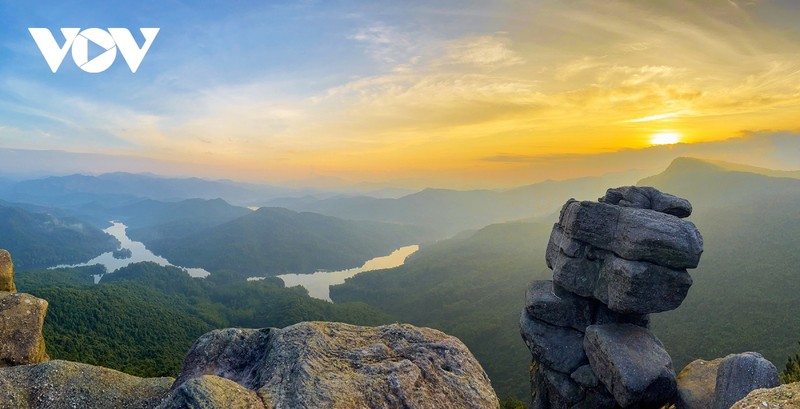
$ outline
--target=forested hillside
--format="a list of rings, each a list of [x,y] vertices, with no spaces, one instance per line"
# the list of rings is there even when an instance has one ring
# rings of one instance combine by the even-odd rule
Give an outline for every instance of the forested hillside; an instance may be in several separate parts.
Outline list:
[[[175,264],[198,266],[210,271],[222,271],[235,272],[241,277],[313,272],[319,269],[333,270],[360,266],[368,259],[388,254],[399,247],[419,243],[423,236],[420,229],[386,223],[349,221],[312,213],[299,213],[280,208],[261,208],[237,219],[178,238],[172,237],[172,226],[167,224],[134,233],[134,237],[141,238],[152,251],[165,257]]]
[[[0,205],[0,248],[6,249],[13,254],[15,265],[19,272],[29,269],[84,262],[105,252],[115,250],[118,245],[117,240],[92,225],[73,218],[65,217],[57,217],[50,214],[31,212],[18,207]]]

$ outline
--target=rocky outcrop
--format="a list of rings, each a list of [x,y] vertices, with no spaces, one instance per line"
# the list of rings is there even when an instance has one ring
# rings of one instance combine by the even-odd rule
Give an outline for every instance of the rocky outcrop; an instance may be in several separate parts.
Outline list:
[[[526,306],[520,317],[521,334],[536,363],[532,378],[533,408],[566,408],[657,407],[672,402],[676,395],[677,385],[671,359],[663,345],[649,330],[649,314],[676,309],[685,298],[693,281],[686,269],[697,267],[703,248],[703,240],[693,223],[682,219],[690,215],[692,209],[689,201],[646,187],[623,187],[610,190],[597,202],[570,200],[563,206],[558,223],[554,225],[546,253],[547,264],[553,271],[553,281],[537,281],[531,284],[526,294]]]
[[[207,403],[193,407],[220,407],[210,403],[218,400],[218,394],[233,394],[238,390],[253,391],[242,396],[252,406],[257,396],[263,407],[286,408],[394,408],[399,407],[422,408],[454,407],[467,408],[497,408],[499,403],[486,374],[467,348],[457,339],[435,330],[400,324],[372,328],[325,322],[311,322],[298,324],[282,329],[229,329],[213,331],[199,338],[189,352],[169,398],[175,402],[194,401]]]
[[[0,369],[0,407],[11,409],[24,409],[101,408],[152,408],[159,404],[168,392],[173,378],[156,378],[144,379],[106,368],[73,362],[55,360],[41,364],[18,366]]]
[[[0,292],[5,292],[16,293],[16,288],[14,282],[14,268],[10,253],[4,249],[0,249]]]
[[[743,399],[734,404],[730,409],[781,409],[800,408],[800,383],[792,383],[769,389],[757,389],[751,392]]]
[[[255,409],[271,408],[270,402],[264,402],[257,393],[246,388],[233,381],[213,375],[205,375],[190,379],[171,391],[156,409],[186,408],[201,409],[228,408]]]
[[[9,366],[33,364],[47,361],[49,358],[46,352],[42,330],[48,305],[47,301],[40,299],[28,294],[18,294],[13,281],[14,273],[10,254],[5,250],[0,250],[0,288],[5,290],[0,290],[0,368]]]

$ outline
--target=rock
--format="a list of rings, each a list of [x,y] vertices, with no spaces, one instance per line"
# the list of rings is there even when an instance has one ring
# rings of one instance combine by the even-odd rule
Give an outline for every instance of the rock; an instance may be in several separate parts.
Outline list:
[[[715,393],[717,373],[718,367],[723,358],[719,358],[711,361],[707,361],[699,359],[691,362],[682,369],[677,377],[677,385],[678,393],[676,403],[676,409],[711,409]]]
[[[756,352],[746,352],[739,354],[728,355],[720,362],[717,374],[713,409],[727,409],[756,389],[776,387],[780,385],[780,381],[777,369],[772,363]]]
[[[583,333],[572,328],[560,327],[549,324],[531,317],[523,310],[520,319],[520,328],[522,337],[535,360],[546,368],[565,373],[570,373],[588,362],[583,346]]]
[[[647,314],[624,314],[612,311],[603,304],[599,304],[596,310],[593,322],[595,324],[617,324],[628,323],[650,329],[649,328],[650,324],[650,316]]]
[[[647,262],[626,260],[609,254],[603,261],[598,285],[606,288],[594,290],[596,294],[603,294],[601,297],[611,311],[626,314],[647,314],[673,310],[679,306],[687,295],[693,280],[686,270],[675,270]]]
[[[553,281],[560,286],[582,297],[594,297],[601,268],[603,252],[584,245],[576,257],[570,257],[562,251],[553,261]]]
[[[778,386],[778,387],[767,389],[757,389],[751,392],[743,399],[734,404],[730,409],[781,409],[800,408],[800,382]]]
[[[586,244],[565,236],[563,230],[557,222],[552,229],[545,257],[548,268],[553,269],[553,265],[556,259],[561,254],[571,258],[581,258],[585,257],[585,250]]]
[[[0,367],[41,363],[49,360],[45,347],[45,343],[42,334],[42,329],[48,305],[47,301],[40,299],[28,294],[0,292]]]
[[[257,389],[261,383],[253,366],[265,362],[267,354],[270,350],[270,341],[278,330],[273,328],[261,329],[250,329],[228,328],[209,332],[198,338],[186,356],[181,370],[172,388],[174,390],[190,379],[206,375],[214,375],[231,380],[253,390]]]
[[[586,388],[592,388],[596,387],[600,384],[599,380],[592,370],[590,365],[584,365],[575,370],[570,376],[573,381]]]
[[[690,216],[692,212],[692,207],[689,201],[685,199],[661,192],[655,188],[651,187],[627,186],[623,187],[608,189],[604,197],[600,198],[599,202],[611,204],[626,207],[632,207],[644,209],[649,209],[683,218]]]
[[[571,200],[566,203],[562,211],[563,215],[559,223],[566,236],[604,250],[610,251],[623,258],[630,260],[647,261],[675,269],[694,268],[698,265],[703,248],[702,237],[693,223],[667,214],[645,209],[620,207],[615,205],[585,201],[581,202]]]
[[[4,249],[0,249],[0,292],[5,292],[16,293],[16,288],[14,282],[14,268],[10,253]]]
[[[27,365],[8,368],[0,368],[0,407],[5,408],[45,409],[76,408],[154,408],[167,393],[173,378],[157,378],[143,379],[106,368],[65,361],[56,360],[36,365]]]
[[[550,399],[550,404],[552,408],[569,408],[573,405],[581,401],[585,398],[585,392],[576,382],[571,379],[569,375],[555,371],[544,369],[543,371],[548,389],[548,395]]]
[[[545,368],[534,360],[530,366],[531,394],[531,408],[542,409],[551,409],[550,398],[548,395],[548,387],[544,372]]]
[[[584,347],[593,371],[614,397],[620,406],[627,407],[637,404],[644,406],[655,406],[667,403],[676,393],[676,381],[671,359],[661,342],[647,329],[630,324],[589,325],[584,341]]]
[[[212,375],[204,375],[200,377],[189,379],[177,388],[172,390],[156,409],[164,409],[178,408],[195,409],[234,408],[253,409],[271,408],[269,401],[264,402],[257,393],[245,388],[237,383],[230,380]]]
[[[526,293],[526,307],[528,314],[532,317],[550,324],[563,327],[570,327],[582,332],[587,326],[592,324],[594,313],[594,301],[580,297],[562,289],[557,292],[557,285],[554,286],[553,282],[548,280],[540,280],[531,283]]]
[[[189,380],[204,375],[214,375],[234,381],[245,388],[256,392],[261,399],[277,408],[307,407],[312,408],[352,407],[387,408],[401,407],[430,408],[440,407],[443,401],[454,407],[477,408],[498,408],[499,402],[484,371],[463,343],[439,331],[402,324],[389,325],[373,328],[323,322],[305,322],[282,329],[254,330],[237,330],[233,329],[213,331],[198,339],[188,354],[180,374],[171,390],[176,391]],[[238,351],[242,351],[246,356],[238,357]]]

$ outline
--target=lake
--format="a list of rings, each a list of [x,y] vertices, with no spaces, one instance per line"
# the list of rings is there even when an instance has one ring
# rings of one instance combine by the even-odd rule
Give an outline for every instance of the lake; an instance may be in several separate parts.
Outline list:
[[[373,258],[360,267],[343,270],[327,272],[323,271],[307,274],[288,274],[278,275],[277,277],[282,279],[287,287],[291,287],[299,285],[307,289],[311,297],[331,301],[329,289],[330,286],[344,283],[346,279],[364,272],[392,268],[403,265],[407,257],[418,251],[419,245],[412,245],[397,249],[389,255]],[[249,277],[248,281],[263,279],[265,277]]]
[[[121,222],[113,221],[111,226],[103,230],[103,231],[115,237],[121,244],[122,249],[128,248],[131,253],[130,257],[122,259],[115,258],[112,252],[104,253],[84,263],[73,265],[63,265],[52,268],[62,268],[86,266],[98,264],[104,265],[108,273],[111,273],[130,264],[147,261],[154,262],[163,266],[173,266],[184,269],[193,277],[199,277],[203,278],[211,274],[207,271],[200,268],[188,268],[172,264],[166,259],[156,255],[146,248],[142,242],[131,240],[126,233],[127,226]],[[103,275],[95,275],[95,283],[98,283]]]

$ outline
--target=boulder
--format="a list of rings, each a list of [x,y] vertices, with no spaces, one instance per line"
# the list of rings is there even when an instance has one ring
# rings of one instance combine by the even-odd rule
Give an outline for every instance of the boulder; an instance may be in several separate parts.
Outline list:
[[[258,409],[271,408],[269,401],[263,401],[256,392],[247,389],[237,383],[230,380],[212,375],[204,375],[200,377],[190,379],[183,383],[177,388],[172,390],[156,409],[164,409],[178,408],[193,409],[238,408],[247,409]]]
[[[626,260],[612,255],[607,255],[603,262],[595,294],[613,311],[625,314],[648,314],[673,310],[679,306],[686,297],[693,281],[686,269],[675,270],[647,262]]]
[[[589,246],[583,246],[581,252],[578,253],[576,257],[571,257],[562,251],[553,261],[553,281],[560,286],[574,293],[583,297],[595,297],[595,292],[602,264],[602,258],[605,252],[599,251]]]
[[[700,359],[693,361],[684,367],[677,376],[677,387],[678,393],[676,401],[676,409],[710,409],[712,408],[716,385],[717,371],[722,358],[718,358],[711,361],[707,361]]]
[[[565,236],[608,251],[628,260],[647,261],[675,269],[694,268],[698,265],[703,248],[702,237],[693,223],[671,215],[652,210],[617,206],[603,203],[585,201],[581,202],[570,200],[565,205],[562,211],[563,215],[559,223]]]
[[[800,408],[800,382],[778,386],[778,387],[767,389],[757,389],[751,392],[743,399],[734,404],[730,409],[779,409]]]
[[[551,407],[555,409],[562,408],[568,409],[575,404],[581,401],[585,398],[585,392],[576,382],[571,379],[569,375],[546,369],[542,369],[545,377]]]
[[[47,301],[40,299],[28,294],[0,292],[0,367],[41,363],[49,360],[46,350],[42,330],[48,305]]]
[[[657,188],[649,187],[626,186],[624,187],[614,188],[608,189],[604,197],[600,198],[599,202],[611,204],[620,206],[654,210],[659,212],[673,215],[680,218],[684,218],[690,216],[692,212],[692,206],[688,200],[669,194],[660,192]]]
[[[14,268],[10,253],[4,249],[0,249],[0,292],[6,292],[15,293],[16,289],[14,281]]]
[[[593,371],[614,397],[618,404],[623,407],[638,405],[647,407],[661,405],[672,399],[676,391],[676,381],[671,359],[661,342],[647,329],[631,324],[590,325],[586,331],[584,346],[588,359]]]
[[[764,388],[773,388],[781,385],[777,369],[772,363],[756,352],[746,352],[739,354],[728,355],[720,362],[717,374],[713,409],[728,409],[735,403],[745,397],[754,390]]]
[[[529,316],[526,310],[522,310],[520,321],[520,329],[522,337],[532,355],[533,359],[547,368],[567,374],[571,373],[579,367],[588,363],[583,346],[584,333],[571,328],[555,326],[536,319]]]
[[[590,365],[587,364],[578,368],[570,375],[571,379],[580,385],[586,388],[592,388],[596,387],[600,384],[599,380],[592,370]]]
[[[595,301],[577,296],[567,291],[560,289],[549,280],[539,280],[531,283],[526,292],[526,310],[531,317],[550,324],[563,327],[570,327],[582,332],[587,326],[593,323]]]
[[[176,391],[191,379],[207,375],[213,375],[231,380],[249,390],[256,392],[263,402],[268,402],[275,408],[311,407],[315,408],[348,407],[390,408],[399,407],[430,408],[440,407],[443,401],[454,407],[475,408],[498,408],[499,402],[484,371],[463,343],[439,331],[402,324],[395,324],[372,328],[325,322],[305,322],[282,329],[250,330],[233,329],[213,331],[199,338],[189,352],[172,390]],[[237,357],[240,350],[246,356]]]
[[[154,408],[168,392],[173,378],[140,378],[106,368],[73,362],[56,360],[40,364],[0,368],[0,407],[14,409],[107,408]]]

